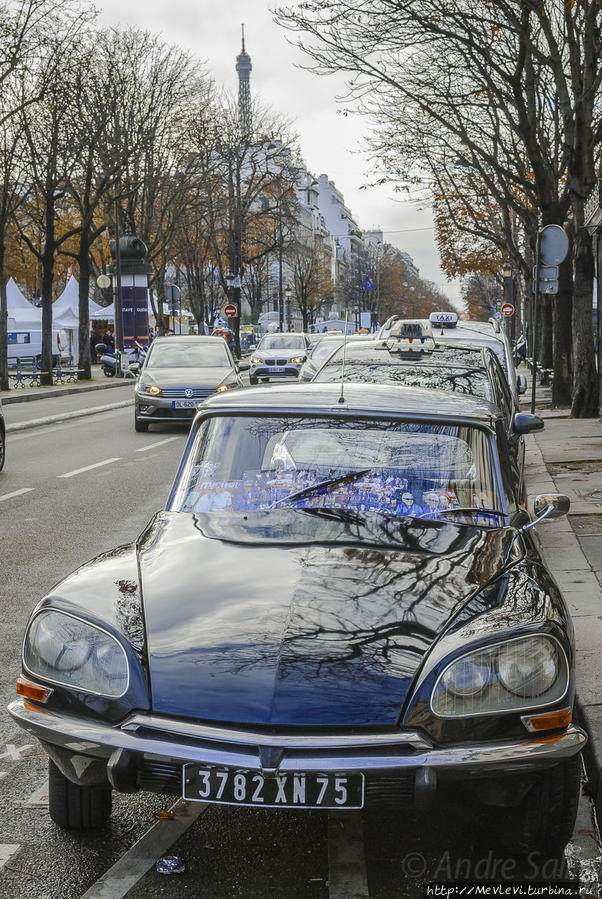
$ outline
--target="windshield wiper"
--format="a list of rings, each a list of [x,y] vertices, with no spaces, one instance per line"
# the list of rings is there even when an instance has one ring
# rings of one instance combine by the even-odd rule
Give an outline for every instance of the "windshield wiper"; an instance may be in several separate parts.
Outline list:
[[[280,499],[271,504],[268,508],[268,511],[279,505],[310,494],[320,489],[353,481],[358,479],[372,471],[371,467],[365,469],[327,480],[309,486]]]
[[[480,515],[481,514],[486,514],[495,515],[499,518],[506,518],[506,513],[496,509],[472,507],[457,507],[437,511],[438,516],[453,513],[468,513]]]

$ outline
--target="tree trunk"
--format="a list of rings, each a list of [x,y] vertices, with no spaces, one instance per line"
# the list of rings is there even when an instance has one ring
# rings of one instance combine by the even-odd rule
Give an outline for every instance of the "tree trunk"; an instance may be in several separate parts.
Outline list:
[[[92,378],[91,365],[90,338],[89,305],[90,267],[89,246],[89,235],[84,227],[80,234],[80,241],[78,259],[80,279],[79,284],[79,318],[78,341],[79,345],[78,380],[88,380]]]
[[[45,386],[53,386],[53,358],[54,349],[52,339],[52,294],[54,270],[54,251],[52,245],[47,242],[42,261],[42,283],[41,287],[42,303],[42,339],[40,383]]]
[[[4,242],[0,240],[0,390],[5,391],[9,389],[7,354],[8,341],[7,334],[7,321],[8,317],[6,287],[6,275],[4,269],[4,259],[5,253],[4,246]]]
[[[597,378],[594,350],[593,317],[593,258],[590,235],[581,227],[576,233],[575,242],[574,269],[575,273],[572,316],[574,373],[573,374],[573,397],[571,416],[576,418],[593,417],[597,415],[598,401]]]
[[[559,292],[553,299],[553,366],[554,372],[552,390],[552,401],[554,406],[571,406],[572,352],[572,292],[571,253],[568,258],[559,268]]]

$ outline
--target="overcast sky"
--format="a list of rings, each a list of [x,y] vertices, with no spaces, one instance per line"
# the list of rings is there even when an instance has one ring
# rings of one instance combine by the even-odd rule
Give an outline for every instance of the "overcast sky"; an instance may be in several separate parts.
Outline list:
[[[430,213],[394,199],[392,187],[361,189],[369,180],[368,162],[361,152],[361,143],[369,122],[361,117],[340,115],[336,97],[345,90],[343,78],[320,77],[296,67],[306,60],[299,50],[287,41],[288,34],[274,23],[270,11],[279,0],[195,0],[145,0],[144,4],[126,3],[121,0],[100,0],[102,24],[132,24],[161,34],[166,41],[186,47],[201,59],[216,82],[233,91],[237,90],[235,59],[241,47],[241,23],[245,23],[246,48],[252,60],[251,95],[291,120],[298,134],[302,155],[310,171],[316,176],[325,173],[337,184],[361,229],[382,228],[386,241],[410,253],[423,276],[435,282],[455,303],[459,297],[458,284],[449,284],[440,269]]]

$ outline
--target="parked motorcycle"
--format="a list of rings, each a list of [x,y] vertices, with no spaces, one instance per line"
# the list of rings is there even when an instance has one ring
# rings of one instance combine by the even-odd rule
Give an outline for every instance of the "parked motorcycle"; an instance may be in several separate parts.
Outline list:
[[[521,335],[516,341],[514,345],[514,349],[513,353],[515,365],[519,365],[520,363],[525,361],[527,353],[527,344],[525,336]]]
[[[102,367],[102,371],[106,377],[114,377],[116,372],[117,364],[117,357],[115,351],[108,351],[106,345],[102,344],[97,344],[96,348],[97,354],[101,356],[99,360]],[[140,368],[146,356],[146,348],[135,340],[135,349],[128,354],[128,367],[124,372],[125,377],[137,377]]]

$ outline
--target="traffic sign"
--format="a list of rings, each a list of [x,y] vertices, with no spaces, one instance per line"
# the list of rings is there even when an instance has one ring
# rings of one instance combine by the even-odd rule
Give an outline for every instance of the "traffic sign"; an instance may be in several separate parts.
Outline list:
[[[496,321],[500,322],[502,318],[501,312],[497,311],[494,316]]]
[[[567,255],[568,251],[569,243],[567,234],[560,225],[550,224],[542,228],[540,234],[540,260],[543,266],[556,266],[563,262]]]
[[[504,316],[509,317],[513,315],[515,311],[514,305],[510,303],[504,303],[501,308],[501,311]]]
[[[539,286],[539,292],[545,294],[557,294],[558,292],[559,284],[558,280],[547,280],[545,281],[540,281]]]
[[[373,285],[369,278],[366,278],[364,282],[364,286],[365,290],[369,290],[373,289]]]
[[[237,316],[238,312],[237,305],[232,303],[225,306],[224,311],[225,316],[233,318]]]

